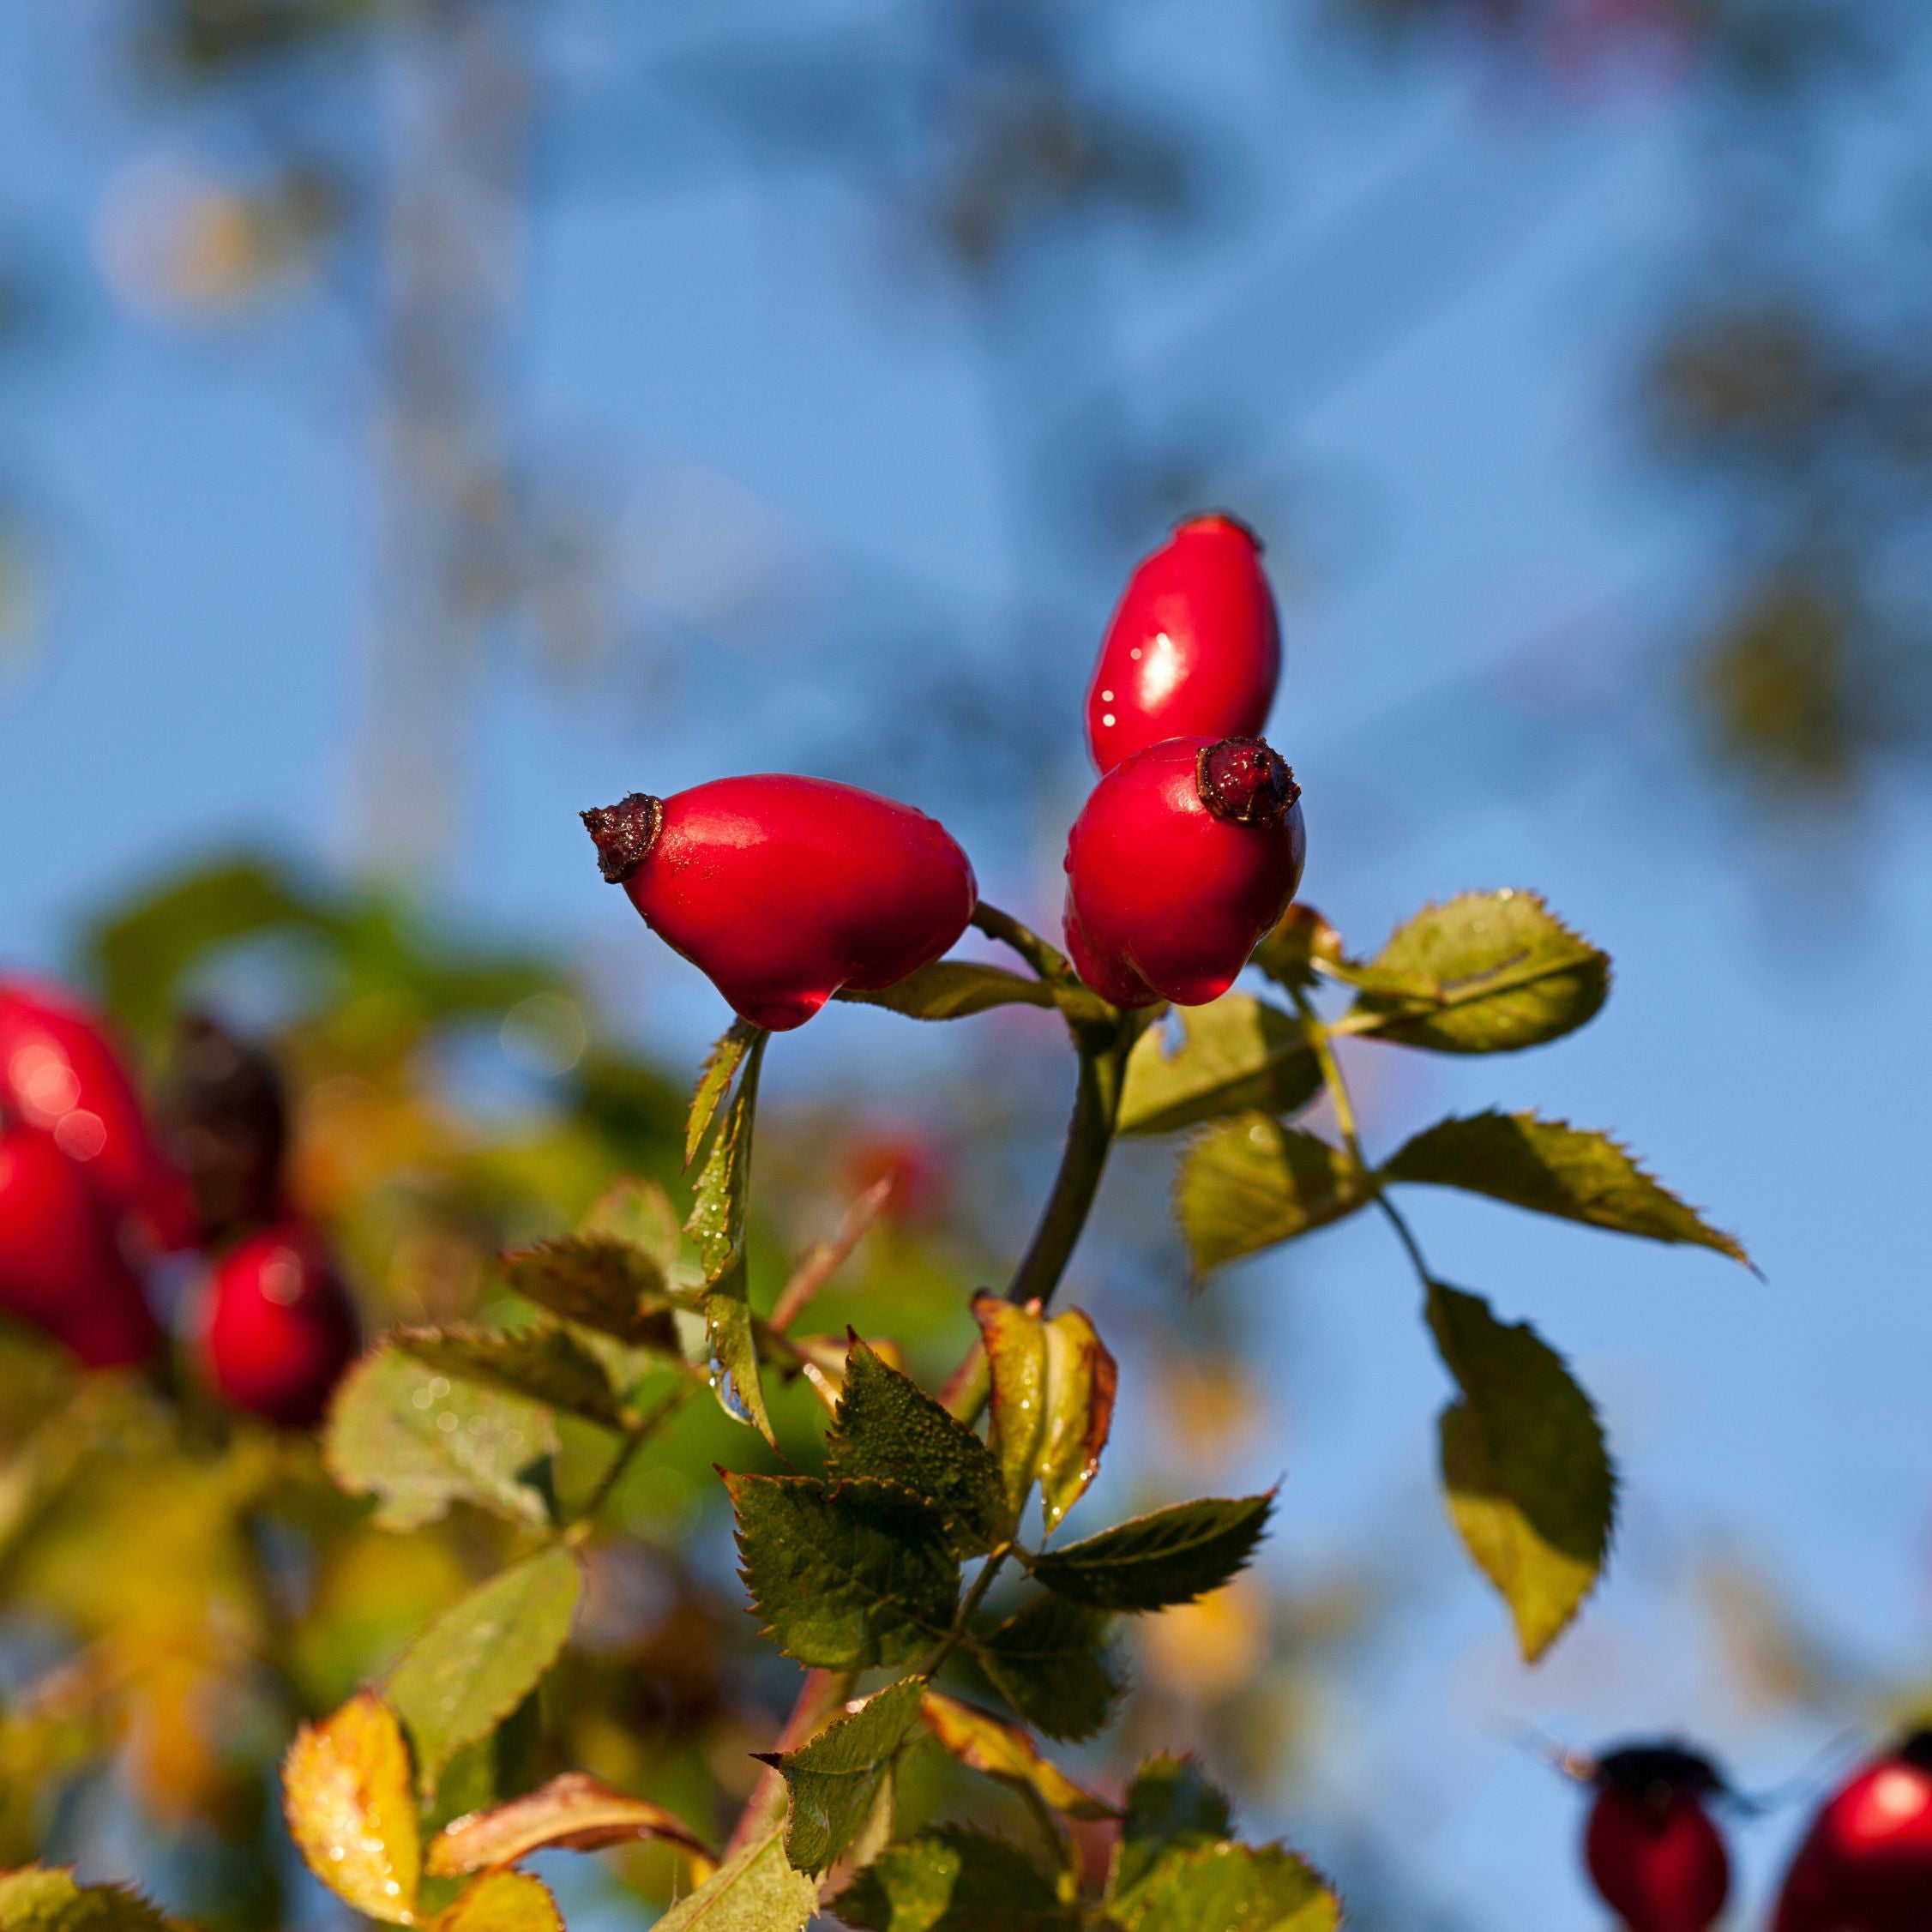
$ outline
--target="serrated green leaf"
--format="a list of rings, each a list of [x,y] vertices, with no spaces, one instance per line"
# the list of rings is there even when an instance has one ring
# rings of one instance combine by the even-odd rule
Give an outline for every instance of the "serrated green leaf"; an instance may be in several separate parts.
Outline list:
[[[694,1205],[684,1230],[695,1246],[706,1277],[703,1306],[713,1390],[728,1416],[755,1428],[775,1448],[776,1437],[763,1395],[749,1300],[745,1227],[759,1077],[767,1032],[754,1028],[742,1054],[743,1075],[718,1127],[695,1183]]]
[[[1130,1894],[1165,1855],[1222,1842],[1232,1833],[1232,1811],[1227,1796],[1207,1778],[1194,1757],[1161,1754],[1142,1762],[1130,1785],[1108,1887],[1110,1899]]]
[[[1610,989],[1609,957],[1557,919],[1534,893],[1507,891],[1461,896],[1427,909],[1399,928],[1368,967],[1369,987],[1356,1001],[1352,1014],[1381,1039],[1453,1054],[1513,1051],[1550,1041],[1585,1024],[1602,1007]]]
[[[507,1391],[577,1415],[611,1429],[623,1427],[623,1411],[603,1362],[568,1330],[548,1323],[515,1331],[487,1329],[467,1323],[438,1327],[406,1327],[396,1331],[393,1340],[405,1352],[450,1377]]]
[[[1321,1070],[1299,1017],[1246,995],[1231,994],[1205,1007],[1179,1011],[1183,1043],[1171,1050],[1160,1028],[1151,1027],[1141,1034],[1130,1054],[1120,1109],[1118,1131],[1132,1135],[1164,1133],[1245,1110],[1285,1115],[1294,1112],[1314,1098],[1322,1086]]]
[[[950,1628],[957,1609],[959,1566],[939,1516],[925,1502],[894,1484],[863,1478],[833,1485],[817,1478],[725,1475],[735,1508],[743,1578],[770,1634],[791,1657],[806,1664],[845,1670],[912,1662]]]
[[[1042,982],[998,967],[971,961],[943,960],[930,963],[889,988],[876,991],[843,988],[835,996],[843,1001],[878,1006],[920,1020],[942,1020],[969,1016],[1001,1006],[1021,1003],[1049,1008],[1056,1004],[1053,990]]]
[[[724,1864],[713,1876],[658,1920],[653,1932],[801,1932],[817,1908],[817,1887],[811,1879],[793,1869],[785,1853],[782,1829],[776,1826]]]
[[[1094,1735],[1106,1724],[1126,1687],[1110,1661],[1108,1642],[1112,1621],[1109,1613],[1048,1592],[1037,1597],[977,1641],[975,1652],[990,1682],[1020,1716],[1045,1736],[1061,1742],[1077,1742]]]
[[[1124,1932],[1199,1932],[1210,1926],[1217,1932],[1334,1932],[1342,1922],[1339,1900],[1318,1874],[1297,1856],[1277,1846],[1253,1847],[1233,1841],[1165,1854],[1129,1899],[1109,1906],[1109,1919]]]
[[[1117,1367],[1088,1316],[1076,1309],[1047,1320],[1032,1306],[1022,1308],[986,1292],[975,1295],[971,1309],[979,1327],[990,1377],[990,1446],[1003,1475],[1010,1511],[1016,1519],[1034,1482],[1039,1483],[1044,1526],[1050,1534],[1094,1479],[1110,1429],[1117,1385]]]
[[[386,1343],[351,1367],[333,1399],[324,1441],[324,1460],[332,1477],[346,1491],[377,1496],[376,1520],[386,1528],[406,1531],[440,1519],[454,1501],[471,1502],[534,1528],[549,1521],[541,1466],[558,1445],[550,1409],[502,1391],[460,1381]]]
[[[0,1875],[0,1932],[179,1932],[165,1912],[129,1889],[111,1885],[81,1885],[69,1869],[31,1866]]]
[[[1125,1522],[1088,1539],[1038,1556],[1032,1566],[1036,1581],[1075,1602],[1110,1610],[1150,1610],[1190,1601],[1222,1586],[1245,1566],[1264,1532],[1273,1505],[1273,1492],[1241,1499],[1203,1499],[1176,1505]]]
[[[1288,1128],[1264,1114],[1242,1114],[1208,1127],[1190,1143],[1182,1159],[1176,1190],[1177,1214],[1196,1276],[1345,1218],[1373,1198],[1366,1177],[1348,1153],[1311,1135]]]
[[[1008,1786],[1033,1793],[1052,1809],[1069,1817],[1094,1821],[1115,1815],[1114,1809],[1075,1782],[1038,1750],[1022,1728],[936,1691],[926,1691],[919,1710],[927,1730],[946,1752],[961,1764]]]
[[[666,1353],[677,1353],[677,1334],[665,1277],[648,1257],[629,1243],[606,1236],[569,1235],[503,1255],[501,1266],[509,1285],[517,1294],[556,1315],[616,1338],[626,1345]]]
[[[641,1251],[667,1280],[673,1274],[680,1257],[682,1236],[680,1219],[660,1183],[633,1176],[621,1176],[593,1202],[578,1232],[623,1241]]]
[[[794,1868],[816,1875],[825,1872],[846,1851],[867,1822],[895,1758],[920,1724],[922,1681],[912,1677],[882,1689],[793,1752],[773,1754],[755,1754],[785,1778],[790,1801],[785,1841],[787,1856]]]
[[[713,1046],[701,1068],[692,1098],[688,1115],[683,1153],[684,1166],[688,1169],[692,1164],[750,1049],[764,1037],[761,1030],[743,1019],[737,1019]]]
[[[1443,1360],[1463,1392],[1441,1420],[1441,1467],[1450,1517],[1470,1554],[1501,1592],[1512,1612],[1526,1659],[1537,1660],[1563,1630],[1595,1585],[1607,1556],[1615,1521],[1616,1479],[1596,1411],[1559,1357],[1526,1325],[1501,1324],[1481,1297],[1432,1283],[1427,1313]]]
[[[960,1827],[927,1831],[888,1849],[833,1901],[830,1908],[841,1922],[863,1932],[1076,1932],[1079,1914],[1059,1901],[1051,1882],[1019,1850],[1000,1839]]]
[[[846,1355],[843,1387],[827,1447],[826,1475],[829,1480],[870,1477],[893,1481],[930,1502],[944,1524],[954,1552],[962,1557],[983,1554],[1011,1534],[1014,1525],[997,1460],[978,1437],[909,1379],[882,1363],[871,1347],[855,1339]]]
[[[1607,1135],[1526,1114],[1492,1112],[1443,1120],[1415,1136],[1386,1165],[1388,1179],[1460,1188],[1535,1212],[1662,1242],[1703,1245],[1749,1266],[1747,1253],[1734,1237],[1712,1228],[1686,1204],[1642,1170],[1627,1151]]]
[[[461,1748],[486,1736],[515,1708],[548,1671],[568,1640],[581,1589],[581,1571],[573,1551],[553,1546],[511,1566],[472,1591],[429,1623],[405,1652],[388,1682],[388,1700],[410,1732],[424,1800],[432,1803],[442,1772]]]

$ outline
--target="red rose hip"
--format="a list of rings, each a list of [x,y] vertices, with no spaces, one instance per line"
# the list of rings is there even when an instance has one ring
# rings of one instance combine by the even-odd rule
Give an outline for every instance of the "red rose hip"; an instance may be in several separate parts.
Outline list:
[[[838,990],[882,990],[942,955],[963,933],[977,903],[977,886],[967,856],[937,822],[913,808],[849,785],[800,776],[767,774],[714,780],[661,800],[641,793],[582,816],[599,849],[605,878],[623,887],[653,930],[706,973],[743,1019],[775,1032],[795,1027],[813,1016]]]
[[[1773,1932],[1924,1932],[1932,1926],[1932,1729],[1906,1737],[1894,1750],[1861,1768],[1821,1809],[1791,1864],[1781,1893]]]
[[[1225,515],[1205,515],[1182,523],[1171,539],[1137,566],[1109,626],[1086,703],[1087,738],[1095,762],[1104,773],[1125,759],[1171,737],[1252,736],[1264,729],[1282,667],[1276,605],[1261,563],[1261,545],[1246,527]]]
[[[1594,1767],[1595,1797],[1586,1828],[1585,1858],[1594,1887],[1630,1932],[1708,1932],[1724,1910],[1730,1889],[1730,1863],[1724,1839],[1707,1809],[1708,1800],[1724,1791],[1724,1783],[1708,1760],[1675,1744],[1629,1746],[1600,1758]]]
[[[1164,1000],[1187,1006],[1208,1003],[1225,992],[1292,899],[1302,873],[1306,846],[1297,787],[1289,767],[1268,746],[1255,739],[1177,737],[1141,752],[1103,777],[1072,829],[1067,852],[1066,938],[1075,967],[1090,987],[1116,1005],[1132,1007]]]
[[[51,1134],[59,1148],[82,1168],[88,1183],[113,1214],[135,1217],[148,1242],[170,1249],[190,1245],[195,1234],[192,1205],[185,1184],[155,1143],[133,1082],[103,1024],[63,989],[19,979],[0,980],[0,1101],[27,1123]]]
[[[160,1334],[135,1278],[117,1244],[111,1222],[76,1163],[68,1158],[49,1135],[18,1125],[0,1133],[0,1309],[54,1335],[88,1367],[124,1366],[148,1362],[159,1351]]]
[[[336,1381],[359,1350],[357,1317],[319,1234],[304,1225],[290,1222],[237,1245],[219,1262],[211,1282],[203,1351],[208,1378],[227,1403],[286,1427],[306,1428],[320,1421]]]

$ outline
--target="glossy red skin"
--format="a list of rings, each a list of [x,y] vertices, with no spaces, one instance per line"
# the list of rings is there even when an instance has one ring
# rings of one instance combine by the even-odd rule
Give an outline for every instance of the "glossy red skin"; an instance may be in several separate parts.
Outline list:
[[[1932,1927],[1932,1770],[1889,1756],[1863,1768],[1825,1803],[1794,1859],[1780,1896],[1773,1932],[1928,1932]]]
[[[1065,933],[1070,956],[1086,984],[1116,1005],[1135,1008],[1164,999],[1185,1007],[1208,1003],[1225,992],[1294,896],[1305,858],[1305,835],[1298,802],[1274,825],[1232,823],[1211,813],[1200,796],[1196,776],[1200,754],[1214,741],[1187,737],[1168,740],[1122,763],[1100,780],[1071,831],[1065,863],[1068,879]]]
[[[1585,1847],[1586,1865],[1599,1894],[1617,1912],[1629,1932],[1708,1932],[1722,1912],[1730,1890],[1730,1864],[1725,1845],[1697,1793],[1673,1791],[1661,1805],[1638,1793],[1611,1788],[1600,1791],[1589,1814]]]
[[[1090,749],[1103,774],[1136,753],[1171,737],[1248,737],[1261,733],[1273,701],[1282,665],[1279,619],[1254,536],[1230,517],[1207,516],[1189,521],[1135,569],[1109,627],[1086,701],[1086,729]]]
[[[43,1132],[18,1125],[0,1133],[0,1309],[52,1334],[89,1367],[128,1366],[150,1362],[159,1351],[160,1333],[135,1278],[117,1244],[110,1221],[78,1166]]]
[[[882,990],[940,957],[961,936],[977,903],[977,883],[967,856],[939,823],[913,808],[855,787],[801,776],[765,774],[713,780],[665,799],[657,841],[623,888],[653,930],[708,976],[741,1017],[774,1032],[791,1029],[815,1015],[838,990]]]
[[[192,1202],[185,1183],[156,1146],[137,1092],[103,1023],[61,988],[20,979],[0,980],[0,1095],[19,1119],[52,1135],[62,1150],[83,1167],[89,1184],[113,1213],[135,1216],[148,1244],[172,1250],[192,1244],[196,1233]]]
[[[358,1319],[319,1234],[300,1223],[288,1223],[253,1237],[222,1257],[212,1281],[202,1353],[209,1379],[227,1403],[286,1427],[307,1428],[320,1422],[334,1385],[360,1348]]]

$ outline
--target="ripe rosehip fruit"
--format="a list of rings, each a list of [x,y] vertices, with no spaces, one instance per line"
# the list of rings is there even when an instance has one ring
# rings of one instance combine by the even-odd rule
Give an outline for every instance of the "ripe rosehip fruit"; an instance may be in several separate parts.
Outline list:
[[[768,774],[714,780],[661,800],[641,793],[582,816],[599,849],[604,877],[623,887],[653,930],[706,973],[743,1019],[778,1032],[810,1020],[840,988],[882,990],[941,956],[961,935],[977,904],[977,885],[967,856],[937,822],[913,808],[849,785],[794,775]]]
[[[1102,773],[1144,749],[1172,737],[1254,736],[1264,729],[1282,667],[1278,616],[1255,537],[1235,519],[1216,515],[1191,519],[1135,569],[1107,630],[1086,704],[1089,748]]]
[[[1932,1729],[1909,1736],[1893,1751],[1863,1767],[1826,1801],[1796,1855],[1781,1893],[1773,1932],[1925,1932],[1932,1924]]]
[[[211,1284],[203,1354],[210,1381],[227,1402],[286,1427],[306,1428],[320,1421],[334,1384],[360,1348],[356,1315],[317,1232],[301,1223],[288,1223],[256,1236],[232,1249],[218,1264]]]
[[[1068,879],[1065,932],[1073,962],[1087,985],[1116,1005],[1135,1008],[1163,999],[1183,1005],[1207,1004],[1225,992],[1294,895],[1303,866],[1306,844],[1297,787],[1288,766],[1264,743],[1255,739],[1177,737],[1136,754],[1101,779],[1070,833],[1065,864]]]
[[[1593,1781],[1598,1792],[1586,1826],[1585,1849],[1587,1868],[1598,1892],[1631,1932],[1707,1932],[1724,1909],[1730,1888],[1730,1862],[1724,1840],[1706,1805],[1725,1787],[1708,1760],[1676,1745],[1665,1743],[1627,1747],[1597,1760]]]
[[[51,1136],[30,1128],[16,1127],[0,1132],[0,1309],[54,1335],[88,1367],[140,1364],[154,1357],[160,1334],[137,1281],[117,1243],[111,1225],[77,1164],[67,1157]]]
[[[0,1099],[25,1122],[50,1134],[61,1151],[83,1167],[88,1183],[113,1214],[135,1217],[148,1243],[166,1249],[186,1248],[195,1238],[192,1204],[184,1183],[153,1141],[137,1092],[102,1023],[61,989],[15,979],[0,982]]]

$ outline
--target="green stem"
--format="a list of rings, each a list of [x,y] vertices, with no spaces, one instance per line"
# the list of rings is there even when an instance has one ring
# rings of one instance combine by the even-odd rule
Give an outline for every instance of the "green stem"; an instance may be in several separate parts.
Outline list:
[[[1075,1030],[1080,1057],[1077,1090],[1064,1151],[1051,1194],[1031,1243],[1006,1292],[1008,1301],[1050,1303],[1091,1213],[1115,1134],[1129,1055],[1139,1027],[1135,1015],[1124,1015],[1110,1027]]]
[[[617,1450],[573,1523],[563,1533],[564,1541],[581,1544],[593,1532],[598,1514],[624,1476],[638,1452],[662,1426],[674,1417],[705,1384],[694,1370],[687,1370],[687,1378],[671,1389],[653,1408],[632,1420],[626,1428]]]
[[[930,1680],[954,1651],[969,1637],[970,1625],[1013,1549],[1009,1544],[997,1546],[988,1556],[962,1604],[952,1629],[941,1640],[916,1673],[921,1679]]]
[[[1042,979],[1052,983],[1078,982],[1069,962],[1059,950],[1016,918],[982,900],[972,912],[971,923],[979,930],[1019,954]]]

